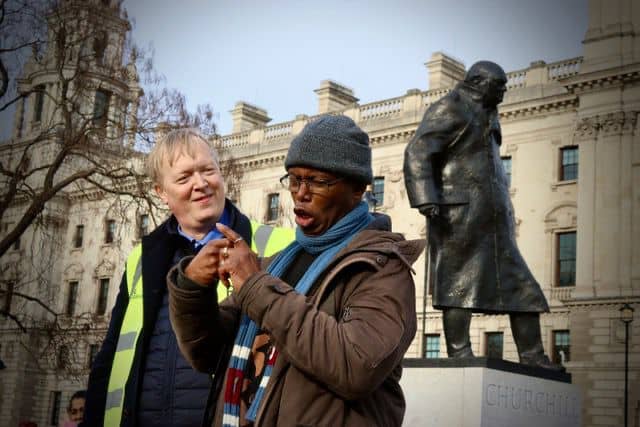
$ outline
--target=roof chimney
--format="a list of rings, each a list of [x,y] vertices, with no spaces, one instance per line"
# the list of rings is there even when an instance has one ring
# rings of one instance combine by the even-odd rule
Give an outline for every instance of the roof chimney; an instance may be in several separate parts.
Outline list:
[[[232,133],[244,132],[243,131],[265,126],[271,119],[267,114],[266,110],[242,101],[239,101],[231,111],[233,123]]]
[[[338,83],[331,80],[325,80],[320,83],[320,88],[313,91],[318,94],[318,113],[321,114],[338,111],[358,101],[358,98],[353,96],[353,90]]]
[[[465,67],[463,63],[441,52],[435,52],[431,57],[429,61],[425,63],[429,74],[429,84],[428,89],[430,90],[453,87],[460,81],[464,80],[465,72],[466,74]]]

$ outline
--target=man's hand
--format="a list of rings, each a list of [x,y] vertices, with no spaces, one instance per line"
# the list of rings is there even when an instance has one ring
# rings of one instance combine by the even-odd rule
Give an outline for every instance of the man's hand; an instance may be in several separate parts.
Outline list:
[[[256,254],[252,252],[248,244],[243,240],[241,236],[225,225],[219,223],[215,225],[219,231],[227,238],[222,240],[227,242],[227,246],[220,251],[220,261],[218,265],[218,275],[228,287],[230,280],[235,292],[238,292],[249,277],[260,270],[260,265]]]
[[[190,262],[185,269],[185,276],[191,280],[202,286],[207,287],[215,285],[219,277],[218,272],[221,260],[221,251],[230,244],[227,239],[217,239],[207,243]]]
[[[439,215],[439,205],[432,203],[428,203],[430,204],[426,204],[419,207],[419,211],[420,213],[428,218],[432,218]]]

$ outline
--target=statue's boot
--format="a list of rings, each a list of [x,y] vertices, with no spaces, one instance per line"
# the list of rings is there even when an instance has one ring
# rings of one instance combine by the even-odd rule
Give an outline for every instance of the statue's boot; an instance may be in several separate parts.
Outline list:
[[[561,372],[565,371],[564,366],[553,363],[545,354],[541,339],[541,333],[539,317],[539,313],[510,313],[511,328],[519,355],[520,363],[527,365],[534,366]]]
[[[448,356],[452,358],[474,357],[471,347],[469,335],[469,330],[472,312],[471,310],[458,308],[448,308],[443,310],[443,323],[446,341]]]

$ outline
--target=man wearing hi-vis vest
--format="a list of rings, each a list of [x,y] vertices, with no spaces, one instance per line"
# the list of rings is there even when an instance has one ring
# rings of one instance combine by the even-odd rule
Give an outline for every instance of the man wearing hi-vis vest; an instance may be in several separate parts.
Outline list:
[[[171,211],[171,217],[142,239],[129,256],[104,342],[92,365],[82,426],[199,426],[203,421],[208,398],[214,382],[211,376],[194,371],[180,353],[169,319],[168,298],[165,278],[170,268],[185,256],[196,254],[207,242],[222,237],[214,224],[222,223],[234,230],[261,256],[268,256],[286,246],[294,237],[294,230],[265,226],[251,221],[225,198],[224,181],[219,168],[217,154],[206,139],[193,129],[179,129],[170,132],[155,145],[147,160],[148,172],[157,193]],[[218,299],[225,299],[227,290],[221,284]]]

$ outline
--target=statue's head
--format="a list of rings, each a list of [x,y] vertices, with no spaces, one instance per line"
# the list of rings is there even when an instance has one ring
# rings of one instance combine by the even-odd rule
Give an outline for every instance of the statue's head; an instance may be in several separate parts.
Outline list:
[[[475,88],[483,94],[483,103],[485,106],[495,108],[498,104],[502,102],[504,93],[506,90],[507,77],[504,71],[498,64],[488,61],[479,61],[472,65],[465,75],[465,83]]]

